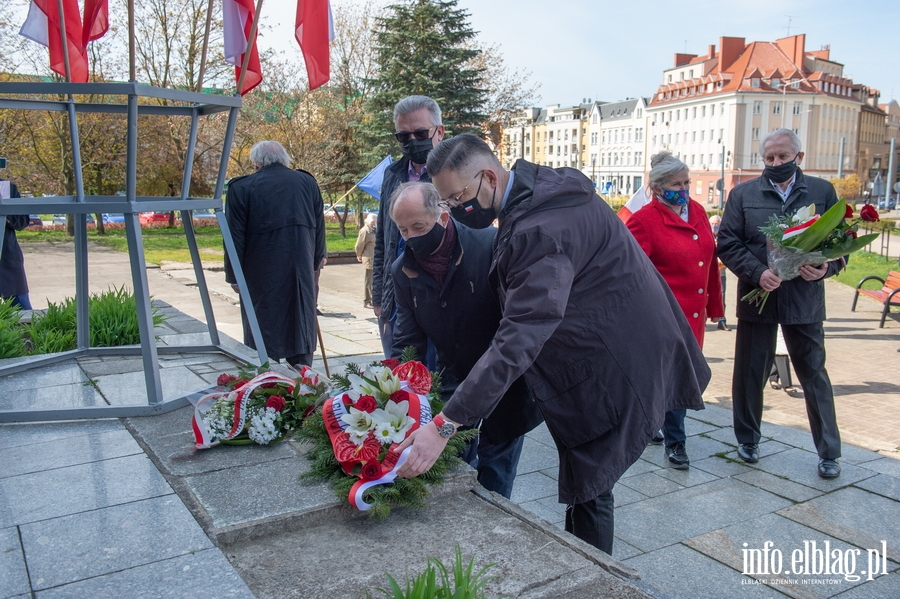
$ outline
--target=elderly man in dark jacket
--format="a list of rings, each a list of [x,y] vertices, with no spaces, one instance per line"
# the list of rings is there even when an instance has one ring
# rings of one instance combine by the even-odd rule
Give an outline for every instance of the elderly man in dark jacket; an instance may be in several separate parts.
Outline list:
[[[423,356],[429,339],[434,343],[442,373],[442,385],[445,396],[449,397],[460,381],[464,380],[491,342],[501,319],[500,306],[488,282],[495,228],[472,229],[454,222],[439,204],[439,198],[433,184],[414,182],[401,185],[390,200],[390,214],[406,242],[404,253],[393,263],[392,270],[398,313],[394,333],[393,356],[399,356],[406,346],[413,346]],[[521,376],[510,387],[494,411],[482,423],[477,444],[473,443],[464,459],[478,469],[478,480],[485,488],[510,498],[525,435],[543,420]]]
[[[403,157],[385,170],[381,192],[373,267],[373,281],[372,300],[375,314],[379,319],[379,330],[386,359],[391,355],[393,329],[396,318],[396,305],[394,301],[391,268],[394,261],[403,251],[404,242],[398,231],[396,224],[391,220],[387,206],[388,200],[399,185],[405,182],[414,181],[431,182],[426,166],[426,160],[429,153],[444,137],[440,108],[434,100],[425,96],[408,96],[395,105],[393,113],[395,136],[400,144]]]
[[[484,141],[466,133],[441,143],[430,155],[428,165],[435,186],[456,220],[480,229],[499,219],[499,230],[491,265],[491,280],[498,290],[503,317],[490,345],[434,421],[413,433],[400,447],[414,445],[399,475],[410,476],[430,468],[457,425],[469,425],[490,413],[513,381],[524,374],[559,450],[559,500],[567,505],[566,530],[610,554],[613,540],[613,486],[625,470],[639,458],[669,409],[703,409],[701,397],[711,374],[686,319],[670,290],[620,219],[595,193],[591,182],[575,169],[551,169],[520,160],[507,172]]]
[[[226,216],[268,354],[272,358],[285,359],[292,365],[310,365],[316,342],[316,326],[315,271],[326,255],[323,204],[320,189],[310,173],[290,169],[290,158],[281,144],[274,141],[262,141],[252,147],[250,158],[257,170],[252,174],[234,179],[230,182],[225,207]],[[226,280],[237,290],[233,269],[226,252],[225,266]],[[244,343],[255,348],[243,306]]]
[[[23,215],[9,215],[4,218],[5,226],[5,232],[0,257],[0,299],[12,299],[14,305],[24,310],[31,310],[23,254],[15,233],[24,229],[29,225],[30,219],[28,214]],[[4,180],[0,180],[4,184],[9,186],[9,198],[17,198],[21,197],[16,185]],[[4,188],[3,193],[7,193]]]
[[[758,286],[770,293],[762,312],[754,305],[738,301],[737,313],[738,321],[732,390],[734,427],[739,446],[738,453],[745,462],[754,463],[759,459],[760,426],[763,408],[763,392],[775,357],[777,332],[780,323],[790,358],[802,386],[812,434],[819,457],[818,474],[827,479],[840,475],[841,440],[836,420],[832,387],[825,366],[824,329],[825,312],[823,279],[840,271],[846,265],[843,259],[817,266],[809,265],[802,267],[798,278],[783,282],[768,266],[766,237],[759,229],[773,215],[788,215],[813,203],[819,216],[838,201],[834,188],[828,181],[804,175],[798,167],[803,158],[798,137],[790,129],[775,129],[760,142],[760,153],[766,166],[761,177],[736,186],[730,193],[718,235],[718,257],[739,278],[738,297],[742,297]]]

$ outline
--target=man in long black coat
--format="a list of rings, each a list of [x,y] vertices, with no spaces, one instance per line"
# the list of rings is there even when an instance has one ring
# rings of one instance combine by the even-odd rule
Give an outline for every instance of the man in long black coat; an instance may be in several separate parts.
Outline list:
[[[407,243],[404,252],[393,264],[392,273],[398,310],[394,333],[393,357],[399,357],[406,346],[413,346],[422,357],[429,339],[434,343],[439,364],[442,368],[442,386],[447,398],[467,375],[490,344],[501,318],[500,306],[488,280],[495,229],[474,230],[454,222],[447,211],[439,207],[437,192],[430,183],[404,183],[397,190],[390,204],[390,214]],[[490,416],[483,420],[477,444],[473,444],[463,458],[478,470],[478,480],[485,488],[510,498],[525,434],[541,423],[542,417],[522,377],[512,384]]]
[[[613,486],[626,469],[639,458],[669,409],[703,409],[701,396],[711,374],[683,313],[667,285],[619,218],[596,194],[590,180],[572,168],[553,169],[520,160],[507,172],[485,142],[467,133],[441,142],[427,159],[433,183],[456,220],[477,229],[489,226],[496,217],[499,223],[490,276],[498,291],[503,317],[489,347],[435,419],[444,426],[425,425],[411,434],[398,449],[414,446],[397,475],[414,476],[431,467],[455,425],[468,425],[491,412],[512,382],[524,374],[559,451],[559,501],[566,504],[566,531],[611,554],[613,538]]]
[[[5,217],[5,232],[0,260],[0,299],[13,299],[13,304],[24,310],[28,310],[32,308],[29,300],[23,253],[17,241],[16,232],[25,229],[30,222],[29,215],[10,215]],[[1,180],[9,185],[9,198],[19,198],[20,194],[15,184]]]
[[[261,141],[251,149],[250,158],[256,169],[255,173],[234,179],[230,182],[225,205],[225,212],[268,354],[273,359],[285,359],[292,365],[310,365],[316,342],[316,309],[314,271],[326,255],[323,204],[320,190],[315,180],[309,173],[290,169],[290,158],[281,144],[274,141]],[[246,315],[242,306],[244,343],[255,348]],[[237,289],[233,268],[226,253],[225,265],[227,282]]]

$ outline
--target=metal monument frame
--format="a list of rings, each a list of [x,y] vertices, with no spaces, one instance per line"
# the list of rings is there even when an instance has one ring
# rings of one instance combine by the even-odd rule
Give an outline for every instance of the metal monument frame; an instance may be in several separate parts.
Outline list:
[[[269,360],[244,276],[223,210],[222,195],[241,97],[161,88],[130,81],[126,83],[44,83],[0,82],[0,109],[56,111],[67,113],[76,189],[75,195],[28,198],[0,198],[0,219],[9,215],[39,213],[63,213],[74,215],[77,331],[77,348],[71,351],[26,358],[0,368],[0,377],[86,356],[142,355],[148,405],[100,406],[54,409],[0,410],[0,422],[15,422],[144,416],[164,413],[187,405],[190,397],[206,391],[202,390],[172,398],[163,398],[158,355],[181,353],[221,353],[247,364],[261,364]],[[208,345],[156,347],[139,212],[180,212],[204,311],[210,340]],[[94,348],[90,346],[88,310],[88,259],[86,214],[111,213],[124,215],[128,248],[141,342],[139,347]],[[192,210],[214,209],[239,288],[240,297],[257,350],[258,361],[225,347],[220,341],[193,227]],[[190,117],[190,128],[180,197],[136,196],[138,137],[138,117],[145,115]],[[126,190],[124,196],[85,195],[77,117],[78,113],[127,114]],[[228,119],[213,198],[189,197],[199,118],[226,111]],[[126,96],[126,102],[118,104],[78,102],[74,96]],[[140,104],[140,98],[169,100],[180,105]],[[0,229],[0,252],[6,231],[5,223]]]

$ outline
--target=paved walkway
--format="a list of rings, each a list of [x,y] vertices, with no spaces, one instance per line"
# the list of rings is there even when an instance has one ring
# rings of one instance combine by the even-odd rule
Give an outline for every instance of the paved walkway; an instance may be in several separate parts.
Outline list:
[[[664,468],[661,448],[651,446],[616,486],[616,557],[641,573],[640,587],[656,597],[900,597],[900,459],[900,416],[897,372],[900,323],[889,319],[884,329],[877,328],[878,305],[862,298],[857,313],[848,312],[853,291],[828,281],[827,350],[844,444],[843,475],[832,482],[818,478],[802,400],[767,389],[762,459],[754,467],[735,460],[729,403],[734,333],[709,330],[705,351],[713,370],[706,410],[689,414],[687,448],[693,464],[687,472]],[[117,421],[3,425],[0,435],[0,597],[203,596],[249,597],[254,595],[199,526],[167,480],[148,457],[148,451]],[[325,267],[319,304],[325,314],[320,319],[332,365],[349,360],[365,361],[380,348],[370,311],[362,309],[359,291],[362,269],[356,264]],[[97,379],[130,370],[121,358],[0,379],[0,403],[83,397],[86,389],[93,400],[125,401],[142,393],[141,385]],[[563,512],[555,500],[556,453],[546,429],[539,428],[528,436],[512,500],[555,525],[562,522]],[[25,246],[34,305],[71,295],[71,255],[65,245]],[[203,317],[189,271],[169,265],[147,271],[152,294],[189,316]],[[130,283],[126,256],[100,248],[91,248],[92,289]],[[208,276],[214,291],[214,309],[222,331],[239,337],[239,314],[233,294],[214,270]],[[164,383],[176,370],[208,382],[225,366],[191,356],[174,357],[162,365]],[[767,557],[782,556],[781,574],[745,575],[745,556],[759,557],[769,541]],[[157,437],[170,454],[182,453],[187,425],[170,431],[161,419]],[[832,556],[829,574],[817,573],[813,557],[827,544]],[[192,334],[186,318],[170,334]],[[871,573],[887,549],[880,567],[892,574]],[[810,574],[786,574],[803,566],[810,568]]]

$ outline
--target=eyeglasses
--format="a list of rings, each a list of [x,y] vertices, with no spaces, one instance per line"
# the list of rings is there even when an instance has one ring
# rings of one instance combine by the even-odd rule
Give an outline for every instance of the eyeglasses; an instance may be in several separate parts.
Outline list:
[[[458,194],[454,197],[447,198],[439,201],[440,206],[446,209],[458,208],[462,206],[462,204],[471,200],[478,196],[483,180],[484,171],[480,171],[474,176],[477,177],[481,176],[478,187],[473,197],[464,202],[460,199],[471,184],[470,183]]]
[[[431,139],[434,135],[434,133],[430,134],[431,128],[419,129],[413,132],[401,131],[393,133],[400,144],[406,143],[413,137],[418,140],[422,140]],[[435,134],[437,131],[437,127],[434,128]]]

